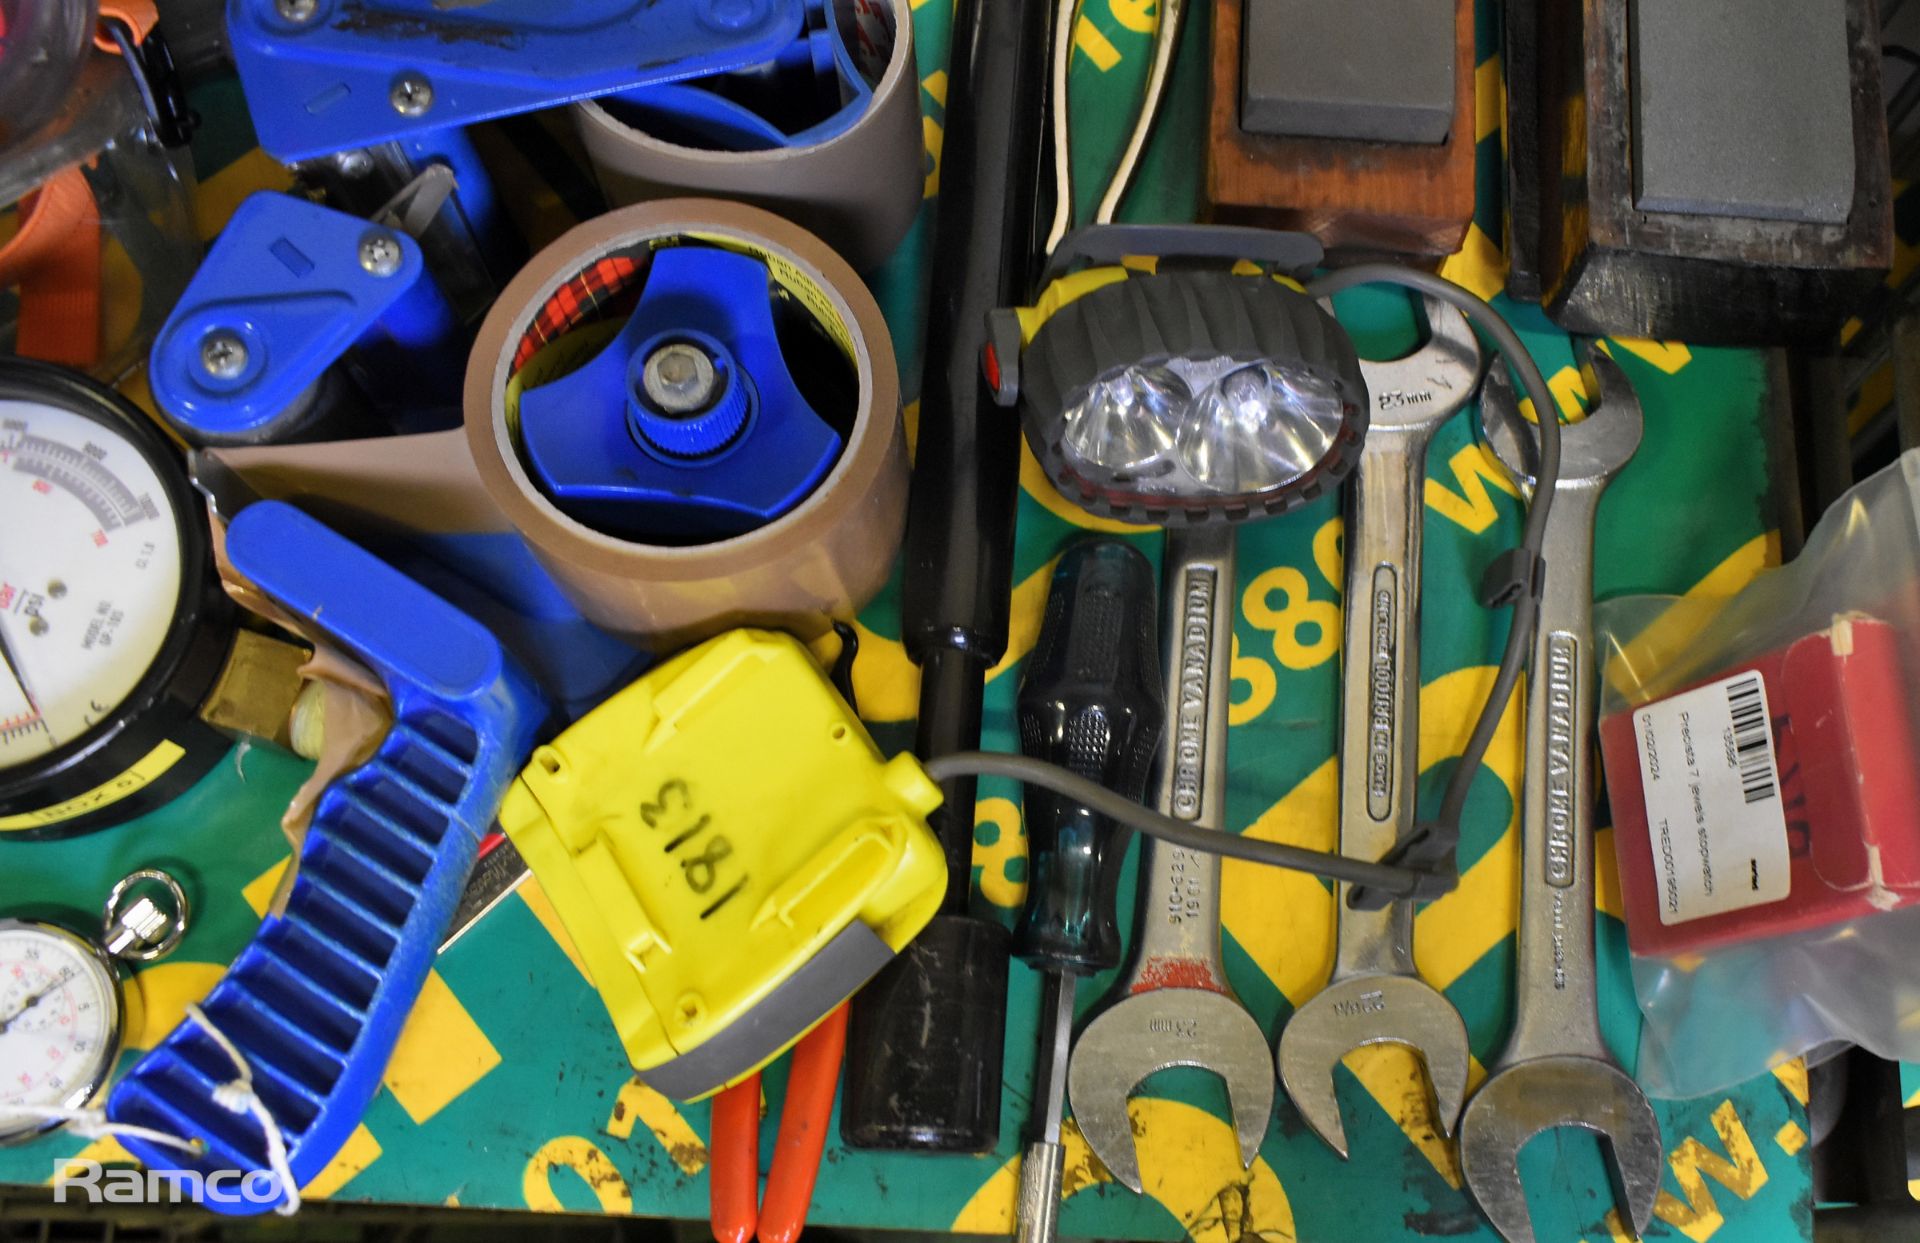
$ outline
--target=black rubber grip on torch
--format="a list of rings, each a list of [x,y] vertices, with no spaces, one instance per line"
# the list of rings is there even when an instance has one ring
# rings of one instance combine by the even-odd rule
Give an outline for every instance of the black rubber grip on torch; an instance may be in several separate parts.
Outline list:
[[[1036,266],[1035,239],[1053,5],[1020,0],[958,0],[954,12],[920,413],[904,551],[901,638],[922,672],[916,752],[923,757],[978,748],[985,676],[1007,650],[1020,437],[1016,416],[994,404],[980,368],[988,311],[1025,301]],[[948,888],[940,914],[855,1000],[848,1044],[849,1083],[842,1105],[842,1136],[851,1147],[984,1153],[998,1144],[1010,934],[998,922],[969,913],[976,782],[971,777],[943,783],[944,804],[930,817],[948,856]]]
[[[1040,636],[1025,665],[1018,706],[1022,753],[1059,765],[1136,801],[1143,801],[1164,724],[1164,698],[1157,637],[1158,609],[1153,569],[1145,557],[1124,542],[1102,539],[1077,543],[1062,556],[1054,573]],[[1085,976],[1118,965],[1121,947],[1117,915],[1119,876],[1131,834],[1106,818],[1047,790],[1028,788],[1022,815],[1030,852],[1028,901],[1015,934],[1014,953],[1038,970]]]

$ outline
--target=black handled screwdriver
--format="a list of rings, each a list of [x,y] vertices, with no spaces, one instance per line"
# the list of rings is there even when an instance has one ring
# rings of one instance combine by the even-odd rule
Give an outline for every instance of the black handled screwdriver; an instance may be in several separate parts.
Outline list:
[[[1154,574],[1146,558],[1123,542],[1093,539],[1076,545],[1062,556],[1055,571],[1038,642],[1027,661],[1018,699],[1018,723],[1023,754],[1057,764],[1136,801],[1144,798],[1164,719]],[[1016,1237],[1019,1243],[1040,1243],[1055,1238],[1065,1155],[1060,1140],[1077,980],[1119,963],[1118,891],[1120,871],[1131,835],[1108,819],[1046,790],[1029,786],[1022,810],[1029,851],[1029,898],[1015,933],[1014,954],[1045,976],[1031,1136],[1022,1164]]]

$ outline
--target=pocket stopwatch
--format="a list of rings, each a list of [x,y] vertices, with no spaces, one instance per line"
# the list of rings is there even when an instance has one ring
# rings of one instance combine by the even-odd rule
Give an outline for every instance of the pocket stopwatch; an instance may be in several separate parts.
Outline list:
[[[229,746],[227,738],[198,715],[234,647],[235,612],[218,584],[207,521],[179,454],[145,415],[116,394],[71,371],[23,360],[0,358],[0,836],[62,836],[125,821],[177,795],[204,774]]]
[[[0,919],[0,1145],[23,1141],[60,1125],[60,1118],[9,1112],[8,1106],[25,1106],[35,1110],[78,1110],[101,1095],[129,1031],[138,1027],[137,990],[125,990],[125,961],[150,961],[169,953],[183,937],[189,916],[188,901],[179,883],[165,872],[143,868],[118,881],[106,899],[101,935],[91,940],[57,924],[33,920]]]

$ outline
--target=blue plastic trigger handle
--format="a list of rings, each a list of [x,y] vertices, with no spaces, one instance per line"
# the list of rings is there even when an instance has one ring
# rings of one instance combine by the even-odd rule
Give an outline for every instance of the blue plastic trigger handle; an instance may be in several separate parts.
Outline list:
[[[768,267],[756,258],[710,247],[680,246],[655,251],[639,301],[624,327],[589,363],[560,379],[524,391],[518,415],[523,449],[536,484],[574,520],[616,537],[650,543],[684,543],[736,536],[774,520],[804,499],[829,472],[844,443],[796,387],[776,332]],[[670,345],[691,345],[710,360],[719,394],[707,410],[677,416],[653,407],[643,389],[648,357]]]
[[[331,782],[316,805],[284,915],[269,916],[202,1004],[206,1016],[238,1046],[251,1069],[254,1089],[282,1130],[294,1179],[303,1185],[321,1172],[353,1132],[378,1087],[404,1021],[417,998],[475,858],[478,843],[548,714],[534,686],[485,629],[409,579],[288,504],[260,501],[239,513],[227,531],[227,550],[236,571],[380,676],[391,698],[395,724],[369,762]],[[285,1198],[268,1176],[267,1142],[258,1120],[215,1102],[215,1090],[239,1077],[230,1058],[191,1017],[136,1063],[108,1096],[108,1118],[207,1142],[201,1157],[127,1136],[125,1146],[152,1170],[197,1172],[207,1179],[206,1204],[229,1215],[260,1213]]]
[[[702,149],[743,152],[818,145],[848,131],[871,105],[872,89],[856,64],[830,0],[806,0],[805,28],[797,39],[766,64],[705,78],[648,85],[619,93],[605,102],[620,120],[656,138]],[[759,109],[713,89],[730,83],[740,87],[737,93],[766,100]],[[822,118],[790,132],[775,120],[796,115]]]
[[[442,0],[320,0],[301,21],[284,17],[279,0],[227,0],[228,33],[261,148],[287,163],[661,82],[731,70],[770,61],[803,30],[802,0],[490,0],[487,4],[448,5]]]

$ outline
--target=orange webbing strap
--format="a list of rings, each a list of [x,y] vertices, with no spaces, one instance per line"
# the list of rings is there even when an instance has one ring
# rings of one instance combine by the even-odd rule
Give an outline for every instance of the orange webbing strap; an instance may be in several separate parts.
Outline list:
[[[93,194],[78,164],[56,174],[20,202],[18,230],[0,250],[0,288],[19,286],[20,305],[14,350],[22,356],[84,368],[99,362],[101,351],[100,307],[102,292],[100,221]]]
[[[17,232],[0,250],[0,289],[18,286],[21,301],[14,350],[22,356],[84,368],[99,362],[102,348],[100,318],[102,267],[99,214],[93,194],[78,164],[57,173],[19,203]],[[121,47],[103,23],[116,20],[127,28],[134,46],[142,44],[158,20],[155,0],[101,0],[95,45],[117,55]]]
[[[132,36],[132,42],[136,47],[143,43],[158,19],[156,4],[151,0],[103,0],[99,7],[99,16],[102,20],[117,19],[127,26]],[[119,45],[106,30],[96,30],[95,43],[104,52],[119,54]]]

